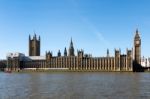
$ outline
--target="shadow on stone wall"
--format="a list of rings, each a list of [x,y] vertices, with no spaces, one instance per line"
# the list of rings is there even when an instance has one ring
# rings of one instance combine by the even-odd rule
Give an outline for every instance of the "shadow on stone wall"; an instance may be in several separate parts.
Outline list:
[[[133,72],[144,72],[144,68],[139,64],[135,61],[133,61]]]

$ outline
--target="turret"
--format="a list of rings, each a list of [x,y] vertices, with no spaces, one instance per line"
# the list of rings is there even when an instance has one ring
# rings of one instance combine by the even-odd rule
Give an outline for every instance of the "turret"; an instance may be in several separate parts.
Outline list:
[[[58,52],[58,57],[62,56],[61,55],[60,49]]]
[[[35,33],[33,39],[36,40],[37,40],[36,34]]]
[[[84,52],[81,48],[81,50],[79,50],[78,49],[77,54],[79,58],[83,58],[84,54]]]
[[[128,50],[127,48],[127,57],[131,57],[132,59],[132,50]]]
[[[109,49],[107,49],[107,57],[109,57]]]
[[[132,50],[128,50],[127,48],[127,61],[126,59],[127,63],[126,61],[127,65],[126,63],[127,67],[126,65],[126,70],[128,70],[132,71],[133,69],[133,56],[132,58],[133,55]]]
[[[46,60],[50,60],[52,57],[52,52],[49,51],[48,53],[46,50]]]
[[[64,56],[67,56],[67,50],[65,46],[64,52]]]
[[[120,72],[120,62],[121,50],[120,49],[118,50],[115,49],[115,70],[119,70]]]
[[[31,40],[31,36],[29,34],[29,42]]]
[[[39,42],[40,40],[40,35],[39,37]]]

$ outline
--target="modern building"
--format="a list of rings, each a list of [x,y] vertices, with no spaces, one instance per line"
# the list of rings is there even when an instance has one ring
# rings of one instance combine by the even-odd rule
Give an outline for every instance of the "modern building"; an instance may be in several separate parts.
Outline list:
[[[150,67],[150,58],[148,58],[150,57],[146,58],[143,56],[141,60],[141,65],[144,67]]]
[[[28,69],[37,70],[51,70],[55,69],[75,71],[134,71],[134,67],[141,65],[141,38],[140,38],[138,30],[137,29],[135,35],[134,40],[134,44],[133,48],[130,48],[133,50],[130,50],[126,49],[126,54],[121,54],[121,50],[119,49],[115,49],[114,52],[115,53],[113,57],[109,55],[109,51],[107,48],[107,53],[106,57],[92,57],[92,55],[87,54],[86,55],[82,49],[77,51],[77,54],[75,54],[72,38],[71,39],[70,45],[68,51],[68,53],[66,48],[64,49],[63,56],[60,51],[59,49],[57,56],[53,56],[53,53],[50,51],[46,52],[44,56],[40,56],[40,44],[41,40],[39,35],[38,39],[35,33],[32,39],[30,35],[29,36],[29,56],[25,56],[24,54],[20,53],[9,53],[7,56],[7,60],[4,60],[0,62],[1,67],[5,68],[7,70],[24,70]],[[136,63],[136,66],[132,66],[135,65]]]

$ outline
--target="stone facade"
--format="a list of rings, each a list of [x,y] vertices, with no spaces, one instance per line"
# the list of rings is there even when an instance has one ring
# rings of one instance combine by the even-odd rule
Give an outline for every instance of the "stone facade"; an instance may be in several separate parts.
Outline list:
[[[115,57],[108,57],[110,56],[102,57],[92,57],[89,55],[85,55],[83,50],[79,50],[77,53],[77,56],[62,56],[54,57],[51,52],[46,53],[46,62],[47,68],[68,68],[70,70],[90,70],[97,71],[95,70],[102,71],[132,71],[132,52],[131,50],[127,50],[127,55],[122,55],[120,51],[121,50],[115,50]]]
[[[29,56],[40,56],[40,35],[38,39],[37,38],[36,33],[33,38],[32,40],[29,34]]]
[[[134,40],[134,50],[130,50],[126,49],[126,54],[121,54],[121,50],[119,49],[120,50],[115,49],[114,51],[114,55],[113,57],[109,55],[109,51],[107,48],[107,53],[106,57],[92,57],[92,55],[87,54],[86,55],[82,49],[77,51],[77,55],[75,55],[74,50],[73,42],[71,38],[71,42],[68,50],[68,53],[66,47],[64,50],[64,54],[62,55],[59,49],[57,56],[53,56],[52,52],[49,51],[45,53],[45,56],[40,56],[40,36],[38,40],[35,34],[32,40],[30,36],[29,37],[29,56],[24,56],[20,54],[20,56],[18,53],[18,57],[7,57],[6,67],[10,70],[27,69],[66,69],[72,71],[133,71],[133,63],[134,61],[139,64],[140,64],[141,52],[141,40],[139,35],[138,30],[136,30],[136,34]]]
[[[134,53],[135,51],[134,55],[134,59],[137,64],[141,64],[141,38],[140,38],[138,30],[136,30],[136,34],[134,38]]]

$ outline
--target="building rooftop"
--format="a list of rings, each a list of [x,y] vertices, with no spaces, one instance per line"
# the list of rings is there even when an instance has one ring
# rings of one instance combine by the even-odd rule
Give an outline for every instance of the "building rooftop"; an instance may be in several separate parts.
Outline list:
[[[46,56],[27,56],[26,55],[25,60],[29,61],[30,60],[46,60]]]

